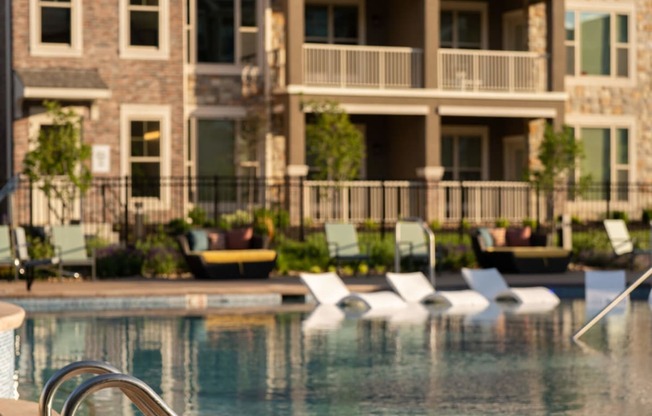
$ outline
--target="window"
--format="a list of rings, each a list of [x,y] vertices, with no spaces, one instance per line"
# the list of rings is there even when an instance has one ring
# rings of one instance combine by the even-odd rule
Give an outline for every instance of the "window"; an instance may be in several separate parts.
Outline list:
[[[359,9],[357,5],[311,5],[309,4],[305,6],[305,41],[312,43],[345,44],[359,44]]]
[[[258,64],[258,44],[259,38],[257,10],[257,0],[196,0],[188,4],[188,15],[191,23],[187,26],[190,52],[188,60],[191,62],[213,64]],[[192,30],[196,30],[193,42]]]
[[[170,111],[168,106],[156,106],[122,105],[121,113],[122,174],[131,177],[131,198],[147,198],[167,202],[168,198],[168,190],[161,187],[161,177],[168,176],[170,171],[169,160]]]
[[[443,180],[481,180],[485,178],[485,163],[487,135],[486,129],[478,128],[448,127],[444,129],[441,139],[441,163],[444,168],[444,173]]]
[[[585,199],[597,199],[602,200],[610,198],[616,200],[626,201],[628,199],[627,184],[631,181],[630,166],[630,129],[625,127],[581,127],[575,129],[575,134],[582,141],[585,155],[580,167],[580,175],[591,175],[591,179],[594,184],[615,184],[612,188],[612,195],[608,195],[608,188],[597,187],[585,195]]]
[[[449,4],[443,3],[440,18],[440,44],[442,48],[471,49],[481,49],[485,48],[486,12],[486,5],[470,2],[467,4],[453,6]]]
[[[168,59],[168,0],[121,0],[121,18],[120,37],[121,57],[135,59]]]
[[[82,35],[81,10],[80,0],[30,0],[31,11],[30,28],[30,46],[32,55],[61,56],[81,56],[81,39]]]
[[[566,74],[572,76],[584,76],[622,78],[629,78],[632,66],[631,61],[633,57],[630,31],[631,19],[629,13],[578,10],[576,11],[567,11],[565,18],[567,67]]]

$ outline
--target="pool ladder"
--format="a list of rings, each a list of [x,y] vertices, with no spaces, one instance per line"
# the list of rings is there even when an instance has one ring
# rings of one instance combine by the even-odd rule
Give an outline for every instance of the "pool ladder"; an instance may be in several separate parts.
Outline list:
[[[52,416],[52,403],[56,392],[62,383],[78,375],[91,374],[96,375],[80,384],[67,398],[61,412],[61,416],[73,416],[83,401],[94,392],[107,388],[119,388],[145,416],[178,416],[175,412],[169,407],[153,389],[140,379],[124,373],[109,364],[96,361],[80,361],[69,364],[58,371],[46,382],[39,400],[39,416]]]

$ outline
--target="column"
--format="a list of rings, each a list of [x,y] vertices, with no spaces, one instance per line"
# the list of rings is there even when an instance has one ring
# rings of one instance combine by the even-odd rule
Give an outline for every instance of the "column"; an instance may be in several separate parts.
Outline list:
[[[287,177],[287,202],[291,225],[299,225],[303,217],[303,191],[301,187],[302,180],[307,176],[308,170],[305,159],[305,115],[302,109],[301,96],[295,95],[288,95],[286,106],[286,119],[287,165],[286,171]]]
[[[565,90],[564,83],[564,79],[566,70],[565,39],[565,0],[546,0],[546,15],[547,37],[546,47],[548,58],[548,86],[550,91],[562,92]]]
[[[304,12],[305,4],[304,0],[286,0],[286,23],[286,67],[287,85],[299,85],[303,84],[303,72],[302,63],[303,45],[305,37],[305,19]]]
[[[443,217],[445,199],[442,194],[439,185],[444,173],[444,169],[441,165],[440,145],[441,139],[441,117],[432,109],[426,117],[425,124],[424,147],[424,162],[425,166],[417,168],[417,176],[423,179],[425,204],[424,209],[424,220],[428,223],[432,221]]]
[[[423,52],[423,88],[435,89],[439,87],[438,82],[438,52],[440,41],[440,0],[423,0],[424,14],[424,19],[423,23],[424,27]]]

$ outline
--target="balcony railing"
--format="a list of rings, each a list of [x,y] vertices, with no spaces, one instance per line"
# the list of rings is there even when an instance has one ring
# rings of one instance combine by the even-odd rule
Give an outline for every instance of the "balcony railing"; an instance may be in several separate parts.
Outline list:
[[[438,58],[439,72],[439,85],[445,90],[483,92],[527,93],[542,92],[546,90],[547,79],[546,68],[546,57],[538,53],[509,51],[440,49]]]
[[[337,45],[303,44],[303,63],[304,85],[346,88],[372,88],[376,89],[393,88],[422,88],[422,50],[404,47],[349,46]]]

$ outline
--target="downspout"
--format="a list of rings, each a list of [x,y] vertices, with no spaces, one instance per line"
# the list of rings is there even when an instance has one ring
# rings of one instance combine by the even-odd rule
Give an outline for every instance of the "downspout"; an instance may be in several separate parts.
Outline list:
[[[5,133],[6,149],[6,180],[10,180],[13,176],[13,110],[12,106],[13,102],[13,88],[12,81],[13,77],[12,70],[12,21],[11,17],[12,13],[12,0],[7,0],[4,2],[5,8],[5,48],[6,53],[5,66],[5,95],[6,103],[5,113],[6,129]],[[7,220],[9,224],[13,224],[12,217],[12,196],[11,193],[7,196],[5,203],[7,208]]]

